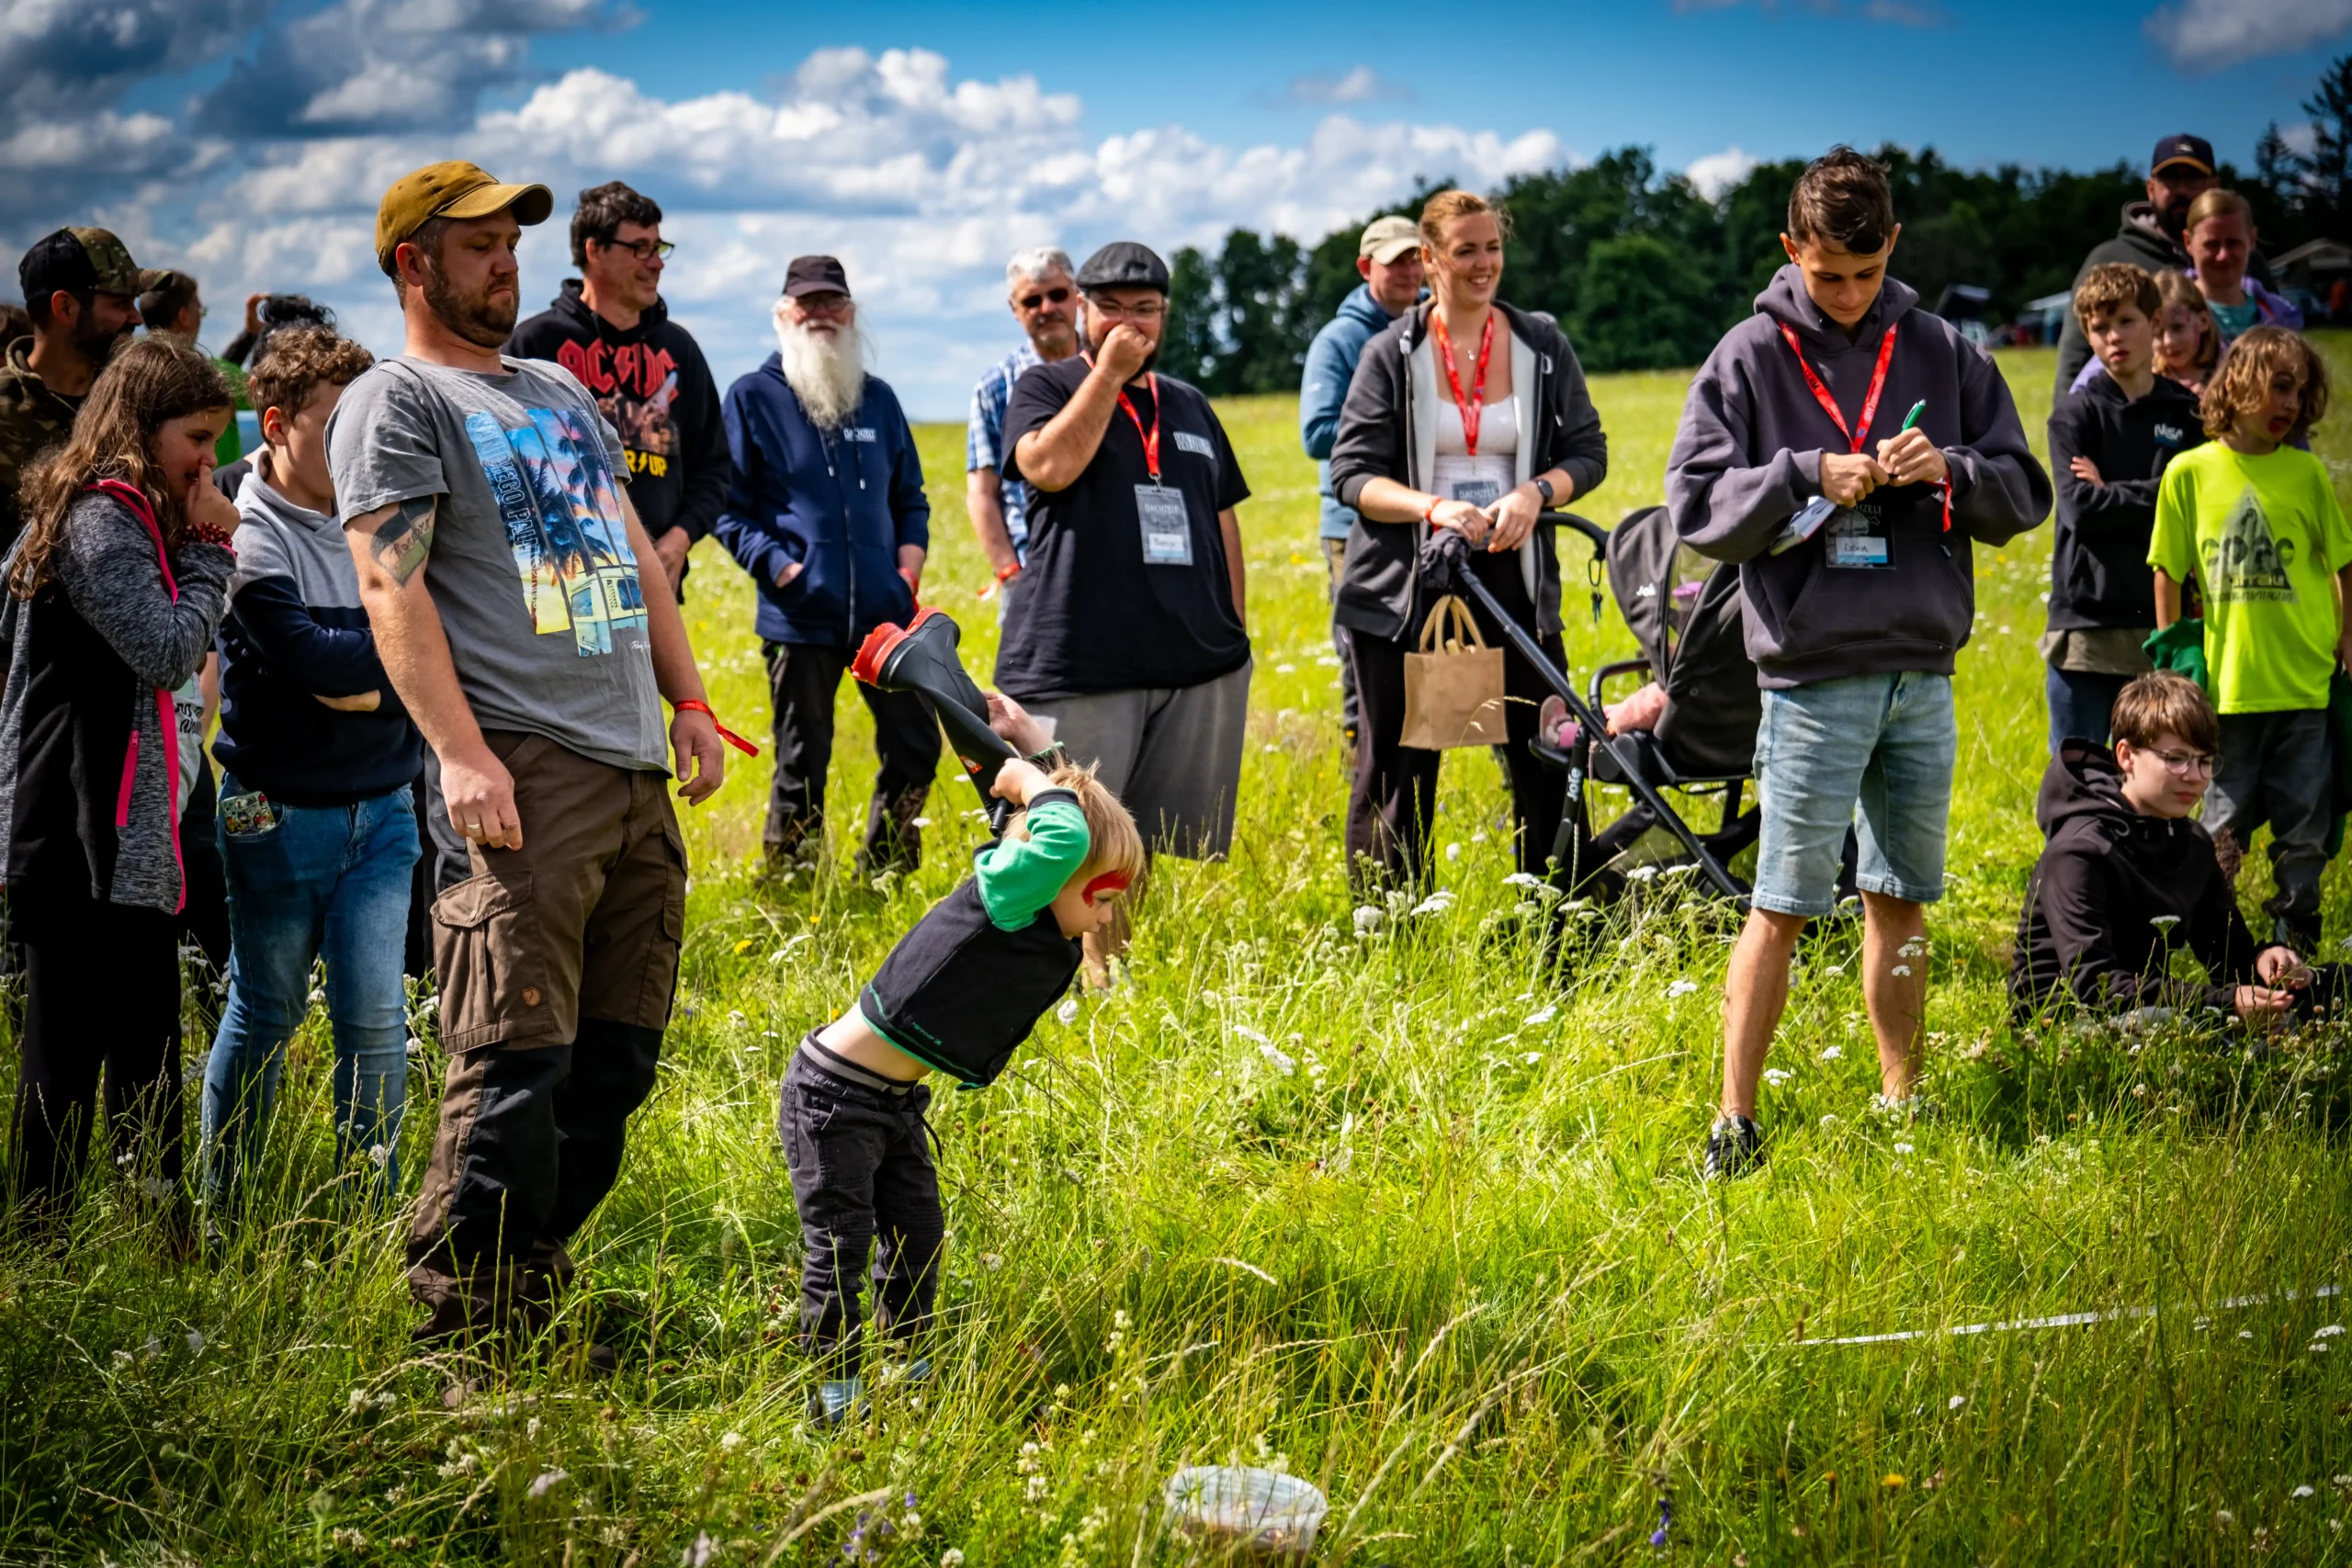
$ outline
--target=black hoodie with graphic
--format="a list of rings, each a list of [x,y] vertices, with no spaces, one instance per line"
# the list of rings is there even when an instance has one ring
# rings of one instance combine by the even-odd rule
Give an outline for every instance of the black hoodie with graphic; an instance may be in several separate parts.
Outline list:
[[[682,526],[695,542],[708,535],[725,502],[732,471],[717,389],[706,361],[691,334],[668,318],[666,302],[657,300],[627,332],[615,327],[584,303],[581,279],[567,279],[548,310],[518,324],[504,349],[510,355],[556,362],[582,382],[622,438],[628,466],[628,496],[651,539]]]
[[[2164,468],[2173,457],[2205,441],[2197,398],[2177,383],[2159,375],[2149,394],[2132,400],[2110,376],[2102,375],[2060,400],[2048,423],[2048,448],[2058,498],[2048,616],[2051,630],[2154,627],[2153,570],[2146,560]],[[2089,457],[2102,475],[2096,485],[2073,474],[2071,458]]]
[[[1851,334],[1828,319],[1808,297],[1797,266],[1784,265],[1755,301],[1755,314],[1726,333],[1692,381],[1668,466],[1665,502],[1679,537],[1705,557],[1740,563],[1747,645],[1765,689],[1781,689],[1838,678],[1904,671],[1950,674],[1974,618],[1972,545],[2001,545],[2039,525],[2052,508],[2052,482],[2030,449],[2006,382],[1989,356],[1917,303],[1916,291],[1891,277]],[[1885,333],[1896,333],[1883,392],[1862,442],[1864,454],[1898,431],[1914,404],[1925,402],[1917,425],[1943,453],[1951,475],[1949,533],[1939,488],[1927,484],[1881,488],[1862,502],[1859,557],[1883,564],[1834,564],[1828,545],[1837,519],[1782,554],[1769,553],[1773,538],[1820,490],[1822,455],[1851,448],[1813,393],[1782,328],[1790,330],[1852,430],[1866,400]]]
[[[2066,739],[2046,771],[2036,811],[2047,843],[2028,883],[2008,984],[2014,1003],[2021,1010],[2038,1009],[2060,991],[2099,1011],[2121,1012],[2147,1006],[2234,1012],[2234,987],[2255,981],[2254,962],[2261,948],[2243,919],[2206,829],[2197,821],[2142,815],[2125,801],[2119,770],[2109,750],[2084,739]],[[2170,951],[2188,950],[2207,969],[2207,985],[2173,979],[2166,974]]]

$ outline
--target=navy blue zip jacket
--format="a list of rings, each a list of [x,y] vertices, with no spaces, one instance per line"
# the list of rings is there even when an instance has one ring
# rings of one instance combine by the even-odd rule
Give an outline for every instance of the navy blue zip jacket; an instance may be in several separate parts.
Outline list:
[[[343,807],[398,790],[414,779],[422,764],[422,740],[379,662],[348,548],[335,519],[300,507],[269,484],[259,468],[246,475],[237,499],[236,570],[230,584],[227,617],[220,628],[221,707],[214,755],[243,786],[293,806]],[[317,698],[354,696],[379,692],[379,706],[365,713],[332,709]]]
[[[780,356],[772,353],[763,367],[735,381],[723,399],[722,412],[734,470],[727,502],[712,531],[753,580],[760,596],[755,628],[764,641],[850,649],[883,621],[903,624],[913,615],[913,595],[898,572],[898,549],[906,544],[928,548],[929,507],[911,431],[893,390],[881,379],[867,376],[857,411],[839,430],[821,431],[810,419],[783,374]],[[795,560],[805,570],[781,588],[775,579]]]

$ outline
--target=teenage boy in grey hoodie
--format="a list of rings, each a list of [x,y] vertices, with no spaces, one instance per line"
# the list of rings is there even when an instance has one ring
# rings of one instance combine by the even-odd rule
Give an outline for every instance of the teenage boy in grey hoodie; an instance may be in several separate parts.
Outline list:
[[[1757,299],[1755,315],[1728,333],[1693,381],[1668,468],[1667,505],[1680,538],[1704,555],[1741,563],[1746,637],[1765,696],[1755,764],[1764,815],[1751,909],[1726,976],[1724,1091],[1704,1156],[1708,1176],[1736,1175],[1756,1163],[1760,1138],[1753,1114],[1765,1055],[1786,1003],[1789,965],[1807,919],[1830,913],[1844,835],[1857,830],[1865,924],[1863,991],[1879,1051],[1884,1107],[1911,1108],[1923,1039],[1927,963],[1923,905],[1939,898],[1956,736],[1950,678],[1974,616],[1971,544],[2000,545],[2038,525],[2053,499],[1998,369],[1885,272],[1899,231],[1883,171],[1845,146],[1810,165],[1792,191],[1783,244],[1791,259]]]

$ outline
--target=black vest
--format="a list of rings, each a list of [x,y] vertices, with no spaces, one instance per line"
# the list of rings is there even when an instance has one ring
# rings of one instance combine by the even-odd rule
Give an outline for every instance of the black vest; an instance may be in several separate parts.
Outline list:
[[[1082,959],[1080,942],[1062,935],[1049,908],[1018,931],[1006,931],[990,921],[975,878],[967,879],[932,908],[897,945],[860,997],[860,1012],[888,1042],[971,1089],[993,1082],[1040,1017],[1068,988]]]

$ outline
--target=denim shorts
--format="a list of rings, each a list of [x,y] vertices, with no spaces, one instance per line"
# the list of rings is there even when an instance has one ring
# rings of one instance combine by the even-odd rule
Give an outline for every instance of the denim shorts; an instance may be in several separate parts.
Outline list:
[[[1938,900],[1943,892],[1947,825],[1958,743],[1950,676],[1907,671],[1831,680],[1765,693],[1754,761],[1762,820],[1752,905],[1767,911],[1811,918],[1831,912],[1845,834],[1852,825],[1859,840],[1858,886],[1865,891],[1922,904]]]

